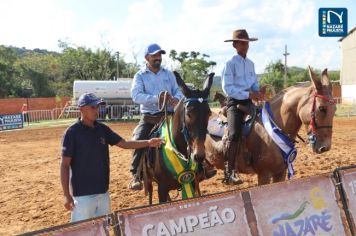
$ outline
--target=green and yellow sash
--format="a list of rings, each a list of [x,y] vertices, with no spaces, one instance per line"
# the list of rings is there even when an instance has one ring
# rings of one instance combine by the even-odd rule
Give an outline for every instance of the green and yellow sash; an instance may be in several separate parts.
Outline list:
[[[188,157],[188,161],[183,160],[182,158],[178,157],[174,149],[177,150],[174,141],[169,139],[168,132],[170,132],[170,135],[173,139],[172,128],[172,117],[169,117],[169,131],[165,120],[162,126],[161,138],[164,142],[162,149],[163,159],[166,166],[172,174],[177,181],[182,185],[182,199],[193,198],[195,194],[193,183],[195,178],[195,174],[197,169],[197,163]]]

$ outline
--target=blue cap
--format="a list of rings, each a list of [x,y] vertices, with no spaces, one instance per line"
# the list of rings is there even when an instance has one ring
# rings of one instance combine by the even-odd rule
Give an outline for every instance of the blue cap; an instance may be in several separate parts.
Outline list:
[[[148,55],[153,55],[159,52],[161,52],[163,54],[167,53],[164,51],[166,50],[162,50],[160,46],[157,44],[150,44],[150,46],[149,44],[145,50],[145,56]]]
[[[78,105],[79,107],[88,106],[104,105],[106,103],[101,99],[97,98],[93,93],[84,93],[79,97],[78,101]]]

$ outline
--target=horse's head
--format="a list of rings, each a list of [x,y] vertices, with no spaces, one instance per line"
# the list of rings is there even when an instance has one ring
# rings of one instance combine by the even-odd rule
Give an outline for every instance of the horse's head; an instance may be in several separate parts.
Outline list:
[[[222,94],[218,92],[215,92],[214,96],[213,97],[213,101],[217,101],[219,102],[221,107],[225,106],[226,104],[226,97]]]
[[[332,129],[333,119],[336,109],[336,105],[334,100],[332,96],[332,87],[328,75],[326,68],[321,74],[321,79],[319,79],[309,66],[309,74],[312,82],[313,88],[310,95],[308,100],[299,107],[299,115],[301,120],[306,127],[309,137],[309,141],[312,147],[314,152],[319,153],[325,152],[331,149]]]
[[[215,92],[214,96],[213,97],[213,101],[219,101],[220,97],[218,96],[222,95],[218,92]]]
[[[210,116],[211,112],[208,102],[208,98],[213,81],[214,73],[209,74],[209,75],[205,82],[202,90],[194,89],[190,89],[184,82],[178,73],[174,72],[178,84],[182,90],[185,97],[185,99],[180,101],[180,105],[178,103],[176,112],[180,112],[182,114],[181,118],[182,126],[181,126],[184,137],[186,141],[188,150],[188,154],[192,155],[197,162],[202,162],[205,158],[205,147],[204,145],[207,132],[208,121]]]

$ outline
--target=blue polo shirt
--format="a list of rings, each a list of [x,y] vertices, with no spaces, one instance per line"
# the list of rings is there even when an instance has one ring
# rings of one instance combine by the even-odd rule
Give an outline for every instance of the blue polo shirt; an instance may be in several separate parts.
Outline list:
[[[71,180],[73,191],[73,196],[81,196],[104,193],[108,191],[109,183],[109,175],[110,171],[109,166],[109,149],[108,145],[114,145],[121,141],[122,139],[119,135],[114,132],[107,126],[99,122],[95,122],[95,127],[88,127],[78,120],[75,124],[71,125],[65,132],[62,142],[62,157],[67,156],[72,158],[71,163],[71,174],[72,172]]]

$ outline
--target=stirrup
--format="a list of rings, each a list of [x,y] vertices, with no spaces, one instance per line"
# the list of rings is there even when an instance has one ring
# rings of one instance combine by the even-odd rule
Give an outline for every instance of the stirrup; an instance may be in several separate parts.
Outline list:
[[[234,170],[230,173],[232,174],[228,174],[226,173],[222,182],[226,184],[227,185],[239,185],[243,183],[243,181],[237,176],[236,178],[235,175],[236,172]]]
[[[138,191],[143,189],[143,186],[141,182],[137,176],[135,174],[133,178],[129,184],[128,188],[132,190],[134,190]]]
[[[236,178],[233,174],[231,175],[230,176],[228,180],[228,183],[226,184],[239,185],[243,183],[243,181],[238,177]]]

